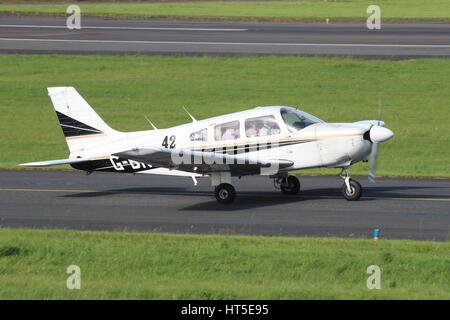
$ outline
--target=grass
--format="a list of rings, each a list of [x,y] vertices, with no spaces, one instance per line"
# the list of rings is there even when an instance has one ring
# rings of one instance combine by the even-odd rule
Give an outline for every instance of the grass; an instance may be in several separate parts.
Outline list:
[[[26,55],[0,55],[0,168],[17,168],[17,163],[68,157],[68,150],[46,90],[48,86],[74,86],[113,128],[123,131],[145,130],[150,129],[144,115],[148,116],[160,129],[191,121],[181,107],[186,106],[197,119],[201,119],[263,105],[284,105],[297,106],[329,122],[348,122],[378,118],[378,98],[380,90],[385,89],[383,119],[395,133],[395,137],[381,146],[378,174],[388,176],[450,177],[450,127],[448,123],[450,116],[450,60],[369,61],[340,58],[258,57],[221,58],[203,57],[114,56]],[[368,165],[360,163],[354,166],[352,174],[367,174]],[[337,173],[330,169],[307,171],[311,173]]]
[[[129,2],[134,3],[157,2],[181,2],[204,1],[212,1],[210,0],[0,0],[0,3],[13,3],[28,4],[56,3],[54,4],[62,3],[67,3],[74,4],[79,3],[83,4],[96,3],[113,3],[117,2],[120,3]],[[223,1],[236,1],[234,0],[220,0]],[[286,1],[282,0],[280,1]],[[291,0],[286,0],[289,1]]]
[[[154,3],[95,3],[87,4],[83,2],[79,3],[83,15],[126,17],[143,17],[147,18],[156,17],[185,18],[233,19],[256,20],[282,20],[305,21],[324,20],[328,17],[331,21],[342,20],[350,20],[365,21],[368,16],[366,10],[368,6],[374,4],[372,0],[365,0],[311,1],[297,1],[289,2],[281,1],[259,2],[238,2],[224,1],[202,2]],[[378,0],[376,4],[380,6],[383,19],[394,20],[410,19],[439,20],[448,20],[450,16],[450,2],[446,0]],[[10,3],[0,5],[0,13],[33,14],[65,15],[67,4],[39,4],[27,5]]]
[[[0,299],[227,299],[450,299],[450,243],[423,242],[390,240],[374,240],[229,236],[179,235],[115,232],[91,232],[47,230],[0,229]],[[366,288],[367,266],[376,264],[381,268],[381,290],[370,290]],[[75,264],[81,268],[81,290],[67,290],[66,283],[68,266]]]

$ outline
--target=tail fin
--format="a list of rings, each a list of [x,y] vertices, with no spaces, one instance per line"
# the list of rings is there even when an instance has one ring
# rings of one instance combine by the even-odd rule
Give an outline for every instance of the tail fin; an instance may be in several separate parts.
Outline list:
[[[73,87],[50,87],[48,92],[53,104],[69,148],[71,153],[92,148],[112,141],[112,137],[121,133],[109,127]]]

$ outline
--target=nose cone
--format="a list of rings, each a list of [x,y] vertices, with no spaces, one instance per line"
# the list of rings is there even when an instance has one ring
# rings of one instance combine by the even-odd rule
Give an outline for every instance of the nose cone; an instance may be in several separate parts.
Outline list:
[[[370,132],[370,141],[378,143],[386,141],[390,139],[394,136],[394,133],[389,129],[379,126],[375,125],[371,127]]]

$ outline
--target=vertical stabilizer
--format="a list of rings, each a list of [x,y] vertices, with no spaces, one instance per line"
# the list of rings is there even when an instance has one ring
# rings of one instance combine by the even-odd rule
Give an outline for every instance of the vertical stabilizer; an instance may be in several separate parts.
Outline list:
[[[102,145],[112,141],[112,137],[121,133],[109,127],[73,87],[52,87],[48,89],[48,93],[52,101],[64,135],[66,139],[70,152],[82,151]]]

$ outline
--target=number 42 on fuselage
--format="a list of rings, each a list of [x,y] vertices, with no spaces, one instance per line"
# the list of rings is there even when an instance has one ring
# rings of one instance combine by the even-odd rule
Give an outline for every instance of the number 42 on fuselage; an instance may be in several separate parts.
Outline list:
[[[52,101],[70,152],[68,159],[33,162],[21,165],[39,167],[68,164],[75,168],[89,172],[98,171],[170,175],[191,177],[196,185],[197,177],[210,176],[218,203],[231,203],[235,198],[236,193],[230,179],[235,176],[264,175],[274,179],[275,186],[286,194],[297,194],[300,189],[300,182],[295,176],[289,175],[289,171],[325,167],[342,169],[341,176],[344,180],[342,192],[345,199],[354,201],[359,199],[362,193],[361,185],[349,176],[348,169],[357,162],[371,160],[370,180],[375,178],[376,163],[379,143],[389,140],[393,135],[392,131],[384,127],[384,122],[377,120],[369,120],[352,123],[327,123],[305,112],[291,107],[277,106],[260,107],[197,121],[191,116],[193,122],[165,129],[131,132],[119,132],[108,126],[73,87],[52,87],[47,90]]]

